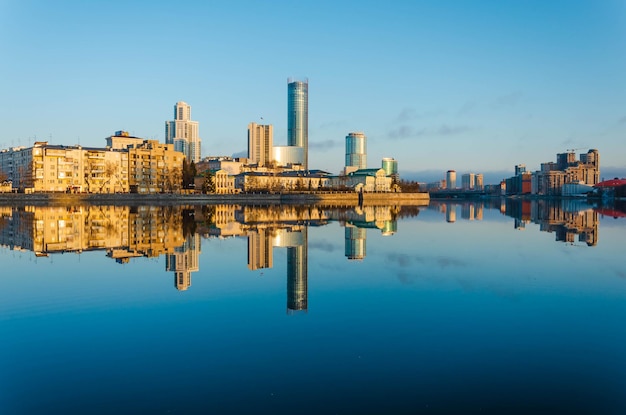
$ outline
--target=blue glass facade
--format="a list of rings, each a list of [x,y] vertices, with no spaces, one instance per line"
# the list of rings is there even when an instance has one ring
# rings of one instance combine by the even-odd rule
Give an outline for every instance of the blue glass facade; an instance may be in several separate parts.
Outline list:
[[[362,133],[349,133],[346,137],[346,143],[345,166],[348,167],[356,167],[359,169],[363,169],[367,168],[366,136]]]
[[[306,81],[294,81],[288,83],[288,146],[294,146],[303,147],[304,151],[304,156],[302,162],[304,169],[308,169],[308,80]]]

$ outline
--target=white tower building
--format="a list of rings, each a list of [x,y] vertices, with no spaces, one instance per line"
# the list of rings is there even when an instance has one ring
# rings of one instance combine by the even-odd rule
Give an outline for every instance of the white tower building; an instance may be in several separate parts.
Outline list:
[[[199,126],[197,121],[191,121],[191,109],[190,105],[181,101],[174,106],[174,121],[166,121],[165,126],[165,136],[166,144],[174,144],[174,150],[184,153],[188,161],[198,163],[201,159],[201,140],[199,136]]]

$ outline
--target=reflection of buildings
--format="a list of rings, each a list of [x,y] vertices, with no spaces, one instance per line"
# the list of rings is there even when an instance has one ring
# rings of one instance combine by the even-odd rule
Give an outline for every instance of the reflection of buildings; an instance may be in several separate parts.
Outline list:
[[[195,272],[199,271],[199,257],[201,244],[199,234],[187,235],[183,245],[175,248],[173,254],[166,255],[166,271],[174,272],[175,278],[175,287],[180,291],[187,290],[191,285],[191,272]]]
[[[302,311],[307,310],[308,249],[307,227],[299,225],[258,224],[248,230],[248,268],[253,270],[273,267],[273,247],[287,247],[287,312]]]
[[[525,229],[527,224],[535,223],[540,225],[540,230],[546,232],[554,232],[556,241],[561,241],[574,244],[578,235],[578,242],[583,242],[589,246],[595,246],[598,241],[598,213],[582,200],[578,199],[536,199],[532,200],[526,199],[498,199],[493,201],[431,202],[429,209],[434,209],[446,214],[446,222],[456,222],[456,206],[461,204],[461,217],[465,220],[482,220],[485,207],[489,209],[497,209],[503,214],[514,218],[514,228],[520,230]]]
[[[345,256],[350,260],[361,260],[365,258],[366,254],[366,229],[346,224],[345,229]]]
[[[12,249],[24,249],[32,251],[38,256],[45,256],[60,253],[104,250],[107,256],[122,264],[135,257],[156,257],[168,254],[166,270],[175,272],[179,289],[189,286],[191,272],[198,271],[199,235],[183,238],[183,224],[181,208],[175,207],[82,206],[70,207],[35,207],[30,206],[22,208],[9,208],[3,211],[3,218],[8,218],[0,229],[0,245],[8,246]]]
[[[534,200],[516,199],[506,199],[506,216],[516,218],[516,228],[524,228],[526,224],[532,222],[540,225],[540,230],[546,232],[554,232],[556,241],[566,242],[572,244],[576,243],[576,238],[578,234],[578,241],[594,247],[598,241],[598,213],[589,205],[578,199],[565,199],[561,200],[545,199]]]
[[[272,230],[267,228],[262,228],[260,229],[256,229],[248,233],[248,268],[252,270],[268,268],[272,268],[273,264],[272,246]]]
[[[308,308],[308,235],[307,228],[303,227],[301,231],[302,243],[287,248],[287,312],[306,311]]]
[[[419,212],[418,208],[370,206],[355,209],[349,208],[313,206],[279,206],[259,207],[228,205],[206,205],[193,207],[165,206],[132,206],[22,207],[0,207],[0,245],[16,250],[29,250],[40,256],[69,252],[104,251],[108,257],[123,265],[138,257],[155,258],[165,254],[165,269],[175,275],[175,285],[178,290],[187,290],[191,285],[191,273],[199,271],[201,237],[223,237],[248,236],[248,268],[252,270],[273,267],[273,247],[287,248],[287,311],[291,312],[308,310],[308,226],[323,226],[333,220],[345,225],[345,252],[348,259],[365,259],[366,229],[379,229],[383,236],[394,234],[397,230],[397,218],[402,212],[415,217]]]

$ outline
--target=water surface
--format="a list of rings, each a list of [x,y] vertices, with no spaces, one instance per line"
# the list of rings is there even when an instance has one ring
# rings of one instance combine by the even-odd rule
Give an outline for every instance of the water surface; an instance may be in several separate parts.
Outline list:
[[[375,207],[348,209],[317,207],[256,208],[235,206],[189,207],[0,207],[0,257],[2,285],[0,292],[0,412],[9,414],[92,413],[338,413],[624,413],[626,409],[626,270],[623,259],[626,219],[609,217],[580,201],[495,201],[488,202],[436,203],[421,208]]]

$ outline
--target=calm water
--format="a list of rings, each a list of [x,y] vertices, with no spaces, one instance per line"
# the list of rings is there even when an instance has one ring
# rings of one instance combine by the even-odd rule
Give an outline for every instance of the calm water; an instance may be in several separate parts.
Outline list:
[[[351,210],[326,208],[160,207],[0,208],[0,258],[2,282],[0,293],[0,414],[242,413],[306,414],[419,413],[626,413],[626,278],[625,253],[626,219],[609,216],[581,202],[498,201],[483,203],[435,204],[417,208],[380,207]]]

